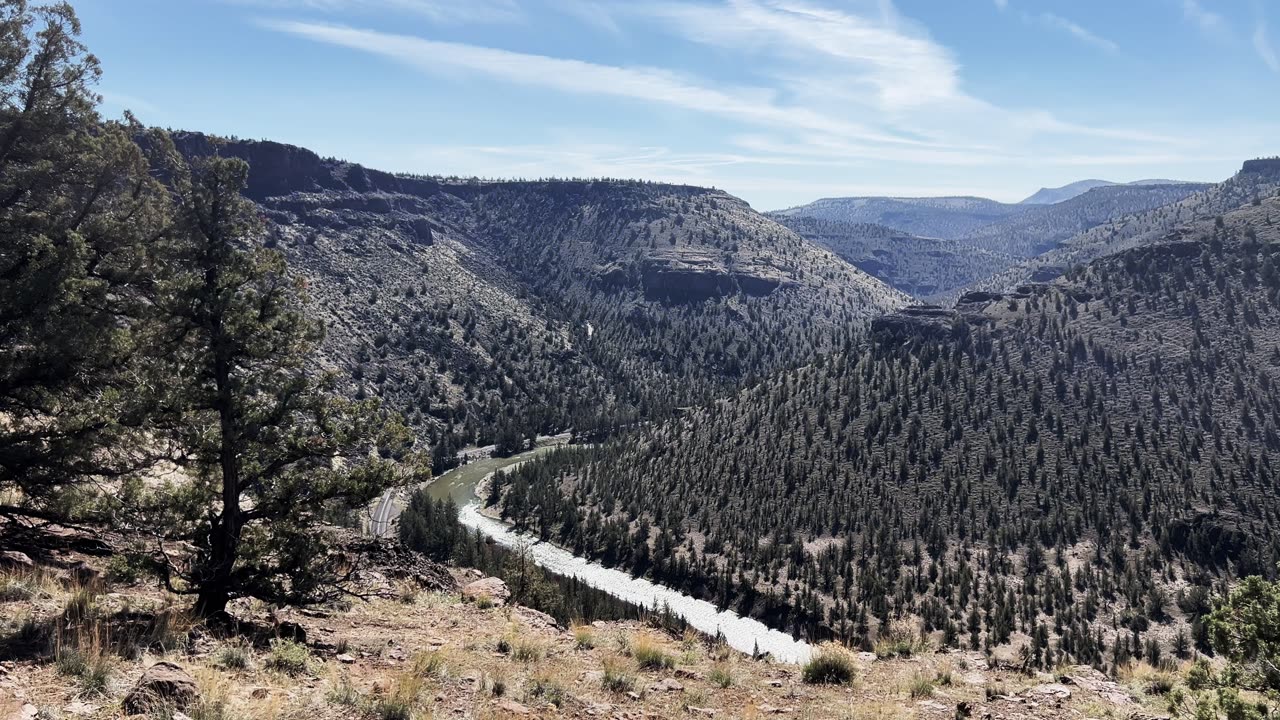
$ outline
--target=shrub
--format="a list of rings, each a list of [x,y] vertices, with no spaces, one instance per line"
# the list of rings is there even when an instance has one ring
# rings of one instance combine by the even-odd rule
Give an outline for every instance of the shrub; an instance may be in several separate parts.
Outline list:
[[[1275,618],[1280,617],[1280,584],[1269,582],[1259,577],[1247,577],[1226,599],[1218,604],[1208,618],[1208,630],[1214,649],[1232,663],[1233,672],[1242,677],[1248,684],[1272,690],[1280,690],[1280,623],[1275,623]]]
[[[578,649],[588,650],[595,647],[595,641],[594,634],[590,626],[586,625],[574,625],[573,630],[575,645]]]
[[[729,688],[734,682],[730,666],[724,662],[718,662],[713,666],[708,675],[708,679],[714,684],[722,688]]]
[[[533,677],[529,691],[529,697],[542,699],[558,708],[563,706],[568,696],[565,688],[549,675],[544,674]]]
[[[631,647],[631,654],[641,669],[652,670],[670,669],[675,666],[674,658],[667,654],[655,640],[647,636],[641,636],[634,640]]]
[[[909,695],[912,699],[921,699],[931,697],[933,694],[936,686],[934,680],[923,674],[917,673],[911,680],[908,687]]]
[[[628,671],[624,662],[617,658],[610,657],[603,660],[602,665],[603,674],[602,679],[602,685],[604,689],[613,692],[624,692],[632,690],[635,684],[635,677]]]
[[[512,657],[516,660],[523,662],[536,662],[541,660],[545,656],[546,652],[545,647],[540,643],[531,639],[526,639],[517,641],[512,648]]]
[[[249,668],[251,655],[250,650],[247,646],[241,643],[236,643],[223,647],[219,652],[217,658],[217,664],[226,669],[243,670]]]
[[[843,685],[851,682],[855,674],[853,659],[847,652],[840,648],[828,645],[820,648],[804,665],[802,669],[802,677],[804,682],[810,684],[822,684]]]
[[[272,641],[270,655],[267,661],[267,666],[290,676],[296,676],[306,673],[310,666],[310,654],[306,646],[291,640],[280,639]]]

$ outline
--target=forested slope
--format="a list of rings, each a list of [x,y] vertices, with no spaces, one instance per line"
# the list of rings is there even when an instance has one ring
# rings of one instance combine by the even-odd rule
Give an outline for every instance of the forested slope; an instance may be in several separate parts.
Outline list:
[[[948,645],[1023,646],[1043,665],[1065,655],[1089,663],[1140,653],[1180,651],[1205,639],[1200,617],[1212,582],[1245,573],[1274,574],[1278,556],[1280,417],[1280,270],[1280,200],[1273,198],[1185,229],[1182,242],[1137,248],[1077,270],[1060,282],[1007,296],[973,295],[954,311],[908,311],[877,321],[871,345],[774,377],[724,401],[593,449],[572,451],[521,469],[495,492],[506,515],[562,543],[815,634],[829,631],[865,643],[899,615],[917,616]]]
[[[268,243],[284,252],[292,269],[304,276],[330,330],[323,351],[328,365],[346,375],[351,393],[384,397],[448,458],[457,444],[497,442],[509,446],[535,432],[620,425],[730,390],[742,379],[810,361],[865,328],[866,321],[903,304],[905,297],[762,216],[732,196],[715,190],[624,181],[485,182],[397,176],[318,156],[304,149],[270,142],[218,142],[199,134],[178,134],[175,139],[184,154],[232,154],[250,162],[248,194],[271,222]]]

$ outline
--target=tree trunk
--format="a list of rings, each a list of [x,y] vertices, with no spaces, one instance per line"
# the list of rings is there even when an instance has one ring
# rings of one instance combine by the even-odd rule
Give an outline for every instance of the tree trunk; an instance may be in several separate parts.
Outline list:
[[[210,532],[209,562],[202,580],[195,610],[200,617],[209,618],[224,613],[234,588],[232,574],[236,560],[242,524],[240,504],[241,489],[237,456],[240,430],[230,374],[232,370],[231,345],[224,333],[222,307],[214,302],[211,317],[210,337],[214,358],[213,377],[216,389],[215,408],[219,416],[220,433],[219,466],[222,481],[221,511]],[[215,262],[206,274],[206,284],[211,298],[217,298],[218,266]]]

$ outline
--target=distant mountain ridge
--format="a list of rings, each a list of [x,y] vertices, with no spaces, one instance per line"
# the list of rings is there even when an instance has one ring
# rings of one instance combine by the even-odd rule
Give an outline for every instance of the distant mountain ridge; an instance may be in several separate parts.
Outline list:
[[[1028,259],[1055,251],[1061,244],[1100,225],[1182,201],[1189,196],[1213,186],[1206,184],[1148,181],[1123,185],[1091,180],[1077,184],[1076,190],[1091,183],[1103,183],[1054,204],[1007,204],[976,197],[906,198],[831,198],[769,214],[771,218],[832,251],[864,271],[917,298],[931,302],[951,302],[967,288]]]
[[[1127,183],[1119,183],[1111,181],[1098,179],[1086,179],[1055,188],[1042,188],[1031,196],[1021,201],[1019,205],[1050,205],[1066,201],[1097,188],[1124,185],[1134,186],[1194,184],[1186,181],[1163,179],[1152,179],[1140,180]]]
[[[962,196],[927,198],[865,197],[825,198],[808,204],[770,213],[775,217],[809,217],[831,221],[881,225],[916,236],[949,240],[957,239],[1008,216],[1025,212],[1028,208],[978,197]]]

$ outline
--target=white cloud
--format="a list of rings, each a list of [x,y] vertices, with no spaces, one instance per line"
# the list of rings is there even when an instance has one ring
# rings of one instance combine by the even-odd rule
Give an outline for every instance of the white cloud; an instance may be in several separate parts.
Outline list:
[[[782,106],[775,101],[776,91],[765,88],[714,88],[671,71],[648,67],[621,67],[456,43],[435,41],[337,25],[293,21],[277,22],[263,22],[266,27],[314,40],[379,55],[430,74],[447,75],[456,70],[474,72],[519,85],[580,94],[613,96],[660,104],[762,124],[826,132],[880,142],[917,145],[922,141],[872,130],[840,118],[828,116],[803,107]]]
[[[1199,0],[1183,0],[1182,4],[1184,17],[1189,21],[1195,24],[1204,32],[1213,35],[1221,35],[1227,32],[1227,26],[1224,18],[1220,15],[1205,8],[1200,4]]]
[[[859,85],[873,86],[883,107],[897,109],[960,97],[958,64],[948,51],[917,32],[904,28],[891,7],[882,5],[879,19],[805,4],[797,0],[729,0],[725,4],[677,3],[638,6],[637,10],[666,20],[672,30],[696,41],[735,49],[776,52],[794,61],[818,54],[845,64]]]
[[[1009,0],[993,0],[997,8],[1002,11],[1008,8]]]
[[[1276,73],[1280,73],[1280,54],[1278,54],[1274,46],[1270,43],[1265,22],[1259,21],[1255,29],[1253,40],[1254,46],[1259,56],[1268,67]]]
[[[1036,174],[1039,168],[1055,168],[1164,167],[1192,159],[1196,141],[1164,135],[1155,127],[1138,130],[1085,124],[1036,108],[1001,107],[969,94],[963,84],[960,64],[950,51],[898,14],[887,0],[842,0],[843,11],[816,6],[805,0],[661,0],[655,3],[585,3],[592,11],[584,20],[605,32],[659,32],[675,48],[682,41],[704,46],[743,70],[732,85],[717,77],[714,63],[699,75],[646,65],[612,65],[316,22],[268,21],[266,27],[314,41],[382,57],[453,84],[494,82],[606,100],[620,99],[655,108],[674,108],[722,120],[724,143],[712,151],[668,150],[663,144],[680,142],[640,126],[588,143],[589,132],[539,145],[434,147],[410,170],[536,177],[555,175],[643,177],[716,186],[771,195],[797,191],[812,177],[860,176],[868,182],[960,184],[983,168],[999,168],[1001,174]],[[576,12],[577,0],[554,0],[550,6],[560,12]],[[562,120],[568,127],[581,121],[580,105]],[[1093,35],[1092,42],[1113,51],[1116,45]],[[404,166],[393,156],[388,166]]]
[[[1112,53],[1119,52],[1120,48],[1118,44],[1087,29],[1075,22],[1053,13],[1045,12],[1038,16],[1040,22],[1045,25],[1068,33],[1080,40]]]

